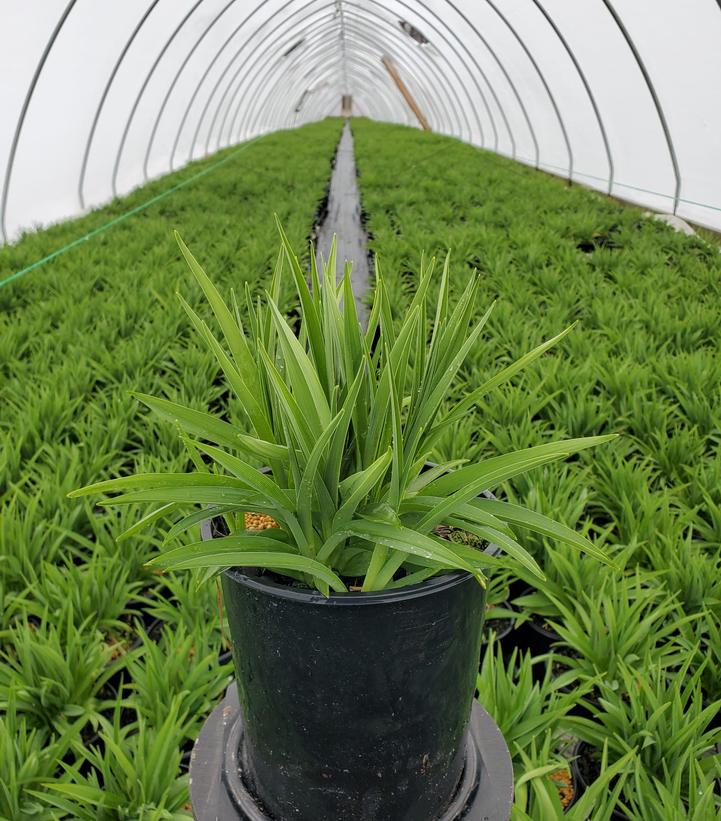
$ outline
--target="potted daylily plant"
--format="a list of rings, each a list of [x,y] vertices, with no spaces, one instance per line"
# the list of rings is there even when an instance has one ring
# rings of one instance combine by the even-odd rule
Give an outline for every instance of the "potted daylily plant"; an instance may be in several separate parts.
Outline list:
[[[106,504],[158,503],[132,531],[177,513],[178,521],[166,535],[167,548],[149,562],[166,570],[205,568],[208,578],[221,573],[245,733],[239,760],[248,786],[271,815],[279,819],[436,819],[451,802],[463,771],[465,739],[477,673],[487,572],[515,563],[540,576],[542,571],[513,534],[516,525],[562,541],[605,561],[604,555],[578,533],[528,509],[481,495],[505,480],[612,438],[605,436],[550,443],[468,464],[462,458],[430,465],[438,435],[472,410],[483,396],[547,350],[568,331],[541,345],[450,406],[446,398],[466,355],[477,344],[491,311],[474,321],[480,278],[474,274],[452,305],[448,262],[437,277],[433,261],[422,262],[416,294],[400,322],[395,319],[379,267],[367,330],[360,326],[352,293],[349,266],[336,284],[334,251],[321,271],[311,262],[310,284],[281,227],[282,250],[265,298],[245,294],[243,315],[233,294],[231,310],[179,237],[180,248],[213,311],[223,339],[180,297],[193,326],[214,354],[246,417],[244,426],[158,398],[138,394],[138,399],[178,428],[195,467],[187,473],[139,474],[100,482],[71,494],[117,493]],[[277,306],[288,273],[297,293],[302,320],[297,337]],[[188,542],[187,534],[210,515],[211,505],[215,539]],[[476,542],[443,538],[449,527],[472,535]],[[493,556],[479,548],[490,541],[502,549]],[[262,516],[275,527],[245,527]]]

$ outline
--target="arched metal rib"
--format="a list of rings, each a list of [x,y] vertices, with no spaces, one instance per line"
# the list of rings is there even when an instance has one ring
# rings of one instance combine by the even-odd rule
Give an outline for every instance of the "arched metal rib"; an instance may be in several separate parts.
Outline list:
[[[144,181],[147,181],[149,160],[153,144],[161,119],[174,89],[185,67],[205,37],[213,27],[237,0],[230,0],[216,15],[206,27],[184,58],[165,94],[155,119],[146,149],[143,164]],[[160,56],[156,61],[144,83],[142,89],[146,87],[153,72],[158,62],[187,20],[204,0],[198,0],[185,16],[168,41]],[[141,94],[137,97],[133,108],[136,109],[139,103]]]
[[[81,209],[85,210],[85,200],[83,190],[91,148],[100,116],[109,92],[119,69],[136,37],[154,9],[160,0],[153,0],[139,20],[125,44],[112,69],[101,96],[93,118],[84,150],[78,184],[78,195]]]
[[[445,20],[439,16],[422,0],[416,0],[416,2],[443,25],[455,39],[471,61],[479,74],[483,79],[493,95],[510,134],[510,128],[505,117],[505,113],[492,88],[487,76],[473,54],[451,26]],[[464,60],[458,56],[472,80],[486,111],[493,134],[493,150],[498,150],[498,131],[494,117],[485,95],[473,71],[469,69]],[[414,12],[414,9],[402,0],[397,0],[402,6]],[[481,127],[481,145],[485,146],[484,132]]]
[[[354,101],[366,95],[375,103],[378,98],[382,100],[387,111],[386,115],[381,114],[378,118],[394,122],[407,122],[406,111],[397,99],[388,86],[385,77],[373,67],[370,71],[368,64],[360,57],[350,54],[347,58],[352,70],[350,74],[353,78],[355,83],[353,93]],[[290,91],[282,98],[268,98],[258,112],[259,118],[267,112],[266,119],[269,130],[273,128],[275,124],[280,122],[287,123],[289,118],[283,119],[282,110],[287,105],[290,98]],[[317,75],[317,81],[324,81],[331,75],[331,68],[326,68],[325,72]],[[340,92],[340,87],[336,86],[331,87],[337,96]]]
[[[402,48],[412,62],[415,63],[417,72],[424,74],[433,87],[435,79],[432,74],[428,75],[422,62],[420,56],[409,50],[407,46],[403,43]],[[252,76],[252,80],[247,81],[243,80],[233,93],[233,97],[239,93],[244,86],[246,95],[249,89],[255,81],[258,75],[257,67],[254,67],[254,71]],[[229,93],[244,64],[242,64],[236,71],[227,87],[222,99],[225,99]],[[395,35],[395,30],[391,28],[390,24],[382,18],[381,18],[372,11],[368,10],[371,15],[376,18],[390,31]],[[231,119],[230,134],[234,132],[234,124],[240,110],[240,103]],[[235,62],[243,51],[243,46],[236,53],[229,63],[228,68]],[[348,14],[346,17],[346,25],[353,21],[353,15]],[[225,123],[228,113],[232,108],[232,101],[226,112]],[[222,141],[222,133],[224,126],[223,122],[219,134]],[[448,115],[448,109],[446,109],[447,114],[445,119],[449,120]],[[265,61],[273,56],[266,56]],[[199,122],[199,126],[202,121],[202,114]],[[438,87],[434,90],[438,95]],[[347,8],[350,4],[347,2],[345,4]],[[426,104],[431,104],[430,98]],[[253,53],[258,49],[256,48],[250,53]],[[442,98],[440,103],[444,105]],[[300,13],[300,9],[295,13]]]
[[[312,121],[318,118],[323,110],[332,110],[334,106],[340,108],[340,90],[343,86],[331,86],[324,89],[322,93],[312,100],[307,110],[304,109],[308,121]],[[380,95],[367,93],[366,88],[356,86],[354,97],[354,106],[356,101],[369,99],[369,107],[371,111],[375,111],[378,118],[394,121],[396,113],[387,95],[380,100]],[[357,62],[353,56],[348,55],[348,77],[356,82],[362,81],[363,77],[357,69],[362,65]],[[292,124],[291,115],[286,115],[285,119],[279,117],[276,123],[278,127],[286,127]],[[387,111],[388,116],[384,116],[383,111]]]
[[[248,133],[252,133],[261,127],[259,122],[265,110],[269,105],[268,100],[274,100],[277,96],[278,83],[286,76],[282,71],[274,77],[273,91],[261,100],[258,98],[252,107],[244,112],[245,118],[241,119],[234,137],[233,130],[235,121],[241,111],[241,105],[237,105],[227,137],[231,142],[238,140],[243,129]],[[376,53],[372,48],[378,44],[367,37],[356,21],[347,20],[346,24],[359,42],[363,42],[368,48],[367,54],[374,59],[380,60],[380,52]],[[305,71],[304,77],[309,73],[315,72],[316,67],[322,64],[322,50],[327,47],[319,40],[313,47],[313,51],[306,58],[310,61],[303,67],[311,69]],[[390,101],[396,101],[395,111],[403,110],[385,78],[378,72],[374,70],[378,80],[378,93],[384,93]],[[442,120],[443,116],[436,107],[432,97],[427,97],[426,103],[430,108],[436,121]],[[360,70],[369,65],[363,61],[361,55],[357,56],[352,52],[348,52],[349,58],[356,62]],[[302,85],[303,79],[295,80],[295,85],[285,93],[290,96],[297,93],[296,85]],[[324,78],[331,73],[327,71],[320,77],[314,73],[314,81]],[[276,100],[269,104],[276,108],[280,107],[282,101]],[[321,56],[320,60],[313,60],[320,51]],[[236,97],[241,89],[237,88],[235,93]],[[392,112],[394,109],[393,102],[390,102]],[[273,120],[267,120],[269,125]],[[228,112],[232,107],[232,100]]]
[[[282,97],[275,92],[279,82],[283,79],[283,74],[274,81],[274,85],[258,109],[256,115],[256,122],[267,111],[266,123],[271,131],[278,122],[284,122],[280,113],[285,106],[292,105],[292,99],[298,95],[298,85],[302,85],[302,80],[298,80],[292,88],[286,89]],[[389,112],[389,119],[395,120],[398,111],[402,110],[400,106],[393,107],[393,98],[384,84],[367,89],[377,96],[382,96]],[[354,69],[357,65],[358,71],[349,72],[359,84],[354,87],[354,95],[358,93],[358,89],[363,87],[360,83],[365,80],[360,70],[367,68],[367,64],[353,54],[346,52],[347,64]],[[313,71],[318,67],[323,65],[324,50],[329,47],[320,41],[314,49],[313,55],[309,59],[314,61],[308,63]],[[321,74],[314,74],[314,82],[319,83],[332,76],[336,66],[328,66]],[[339,97],[342,87],[336,84],[333,88],[333,92]],[[255,123],[250,126],[250,132],[255,127]]]
[[[617,13],[610,0],[603,0],[604,4],[613,18],[628,46],[644,79],[658,116],[664,134],[672,165],[675,178],[675,189],[673,201],[673,213],[676,214],[680,198],[681,184],[681,178],[679,165],[670,130],[661,104],[652,81],[639,52],[627,29]]]
[[[457,81],[457,86],[452,83],[448,84],[455,97],[464,119],[469,141],[472,139],[473,132],[466,113],[466,108],[471,108],[475,116],[477,126],[483,142],[485,142],[484,130],[478,112],[472,104],[466,92],[468,106],[463,105],[456,92],[456,88],[464,89],[465,87],[453,63],[446,58],[446,62]],[[413,12],[420,22],[439,37],[465,68],[465,62],[455,46],[447,36],[429,19],[425,15],[418,11],[418,7],[411,7],[402,0],[395,0],[398,4]],[[369,12],[364,7],[346,0],[347,5],[360,11]],[[387,5],[379,0],[366,0],[383,9],[387,11]],[[402,42],[400,34],[403,30],[399,27],[396,33],[396,42]],[[428,9],[422,1],[418,0],[417,6]],[[460,128],[456,136],[462,139],[462,132]]]
[[[600,111],[591,88],[579,62],[569,44],[550,15],[538,0],[532,0],[552,28],[572,61],[580,78],[593,109],[603,141],[609,168],[608,193],[610,194],[612,189],[614,176],[614,164],[607,134]]]
[[[361,18],[356,15],[348,15],[346,19],[346,25],[357,36],[370,46],[370,53],[374,53],[372,46],[376,45],[371,36],[366,36],[364,30],[361,26],[367,22],[365,18]],[[421,62],[417,61],[417,56],[411,51],[408,56],[410,60],[416,63],[416,71],[422,75],[432,88],[434,80],[432,76],[427,73],[425,68]],[[443,118],[435,107],[435,103],[432,96],[426,99],[425,105],[429,106],[435,113],[437,121],[442,121]],[[233,134],[235,121],[240,111],[241,102],[236,106],[236,110],[231,121],[231,125],[229,136]],[[255,82],[259,74],[259,68],[257,68],[252,79],[245,87],[244,94],[248,94],[253,82]],[[246,114],[246,120],[250,120],[253,115],[254,108],[258,109],[255,101]],[[251,131],[256,127],[257,121],[257,116],[249,127]],[[378,57],[383,53],[382,47],[377,53]],[[239,86],[235,93],[236,95],[241,91]],[[387,21],[380,21],[387,26]],[[439,89],[435,89],[437,96]],[[231,102],[231,105],[228,110],[233,107]],[[377,22],[373,25],[377,26]],[[403,48],[407,48],[404,44]],[[446,118],[448,113],[446,110]]]
[[[391,23],[371,9],[360,7],[346,0],[345,6],[358,9],[365,14],[371,15],[372,23],[357,13],[347,15],[346,24],[355,20],[360,19],[372,26],[382,25],[396,39],[399,33]],[[435,76],[433,72],[438,70],[438,66],[434,63],[429,64],[429,73],[427,73],[423,62],[419,60],[420,55],[414,50],[408,51],[408,45],[402,41],[396,44],[396,49],[400,49],[411,59],[416,63],[416,71],[423,73],[429,86],[434,88],[435,82]],[[454,91],[453,85],[443,76],[447,87],[455,97],[455,101],[458,107],[452,106],[452,110],[455,116],[458,131],[455,133],[461,133],[462,129],[458,113],[461,103]],[[231,122],[231,134],[233,133],[235,121],[240,111],[241,102],[237,106]],[[436,87],[435,92],[440,104],[445,107],[446,102],[443,98],[443,94]],[[439,124],[446,122],[450,125],[453,119],[447,116],[438,120]],[[425,105],[433,107],[433,98],[427,98]],[[246,95],[247,93],[250,86],[246,86]],[[383,8],[382,4],[375,3]],[[370,3],[376,0],[369,0]]]
[[[505,24],[519,44],[533,66],[548,96],[555,113],[562,132],[568,155],[568,177],[572,179],[573,169],[573,154],[570,142],[563,118],[554,96],[546,79],[538,64],[521,36],[493,0],[484,0],[494,10],[497,15]]]
[[[243,53],[245,48],[245,42],[235,53],[233,57],[228,63],[224,74],[225,76],[237,59],[243,54],[244,60],[234,74],[230,82],[226,87],[226,91],[224,92],[223,97],[219,105],[219,109],[222,108],[225,99],[241,70],[246,70],[248,55]],[[215,92],[224,78],[219,78],[210,94],[209,100],[214,96]],[[200,127],[202,127],[202,123],[205,113],[207,110],[207,102],[204,111],[199,120],[198,128],[196,128],[196,133],[199,133]],[[307,16],[318,13],[319,9],[314,9],[314,10],[303,15],[302,20],[305,20]],[[305,6],[296,10],[292,15],[298,15],[303,13],[308,4]],[[254,63],[254,67],[252,76],[252,80],[254,82],[258,73],[256,64]],[[244,79],[246,91],[251,86],[252,82],[246,78]],[[386,21],[381,18],[377,18],[390,30],[390,26],[387,21]],[[237,110],[231,121],[231,134],[233,131],[233,124],[237,115]],[[260,44],[256,43],[250,54],[254,54],[257,50]],[[417,64],[420,71],[425,71],[422,65],[419,61]],[[346,15],[346,23],[352,19],[352,15]],[[237,91],[233,94],[237,94],[243,86],[242,82]],[[221,139],[222,141],[222,133],[224,126],[222,125],[220,131]],[[296,26],[293,31],[297,33],[297,21],[294,21]],[[272,57],[274,55],[266,56],[266,60]],[[418,55],[412,59],[419,59]],[[371,12],[369,12],[374,16],[378,16]],[[407,48],[404,43],[403,48]],[[408,52],[410,56],[413,52]],[[393,34],[395,34],[395,30],[393,29]],[[232,109],[232,102],[231,107]]]
[[[32,97],[47,59],[65,23],[77,0],[70,0],[55,26],[38,62],[29,86],[20,112],[11,144],[0,201],[0,229],[4,242],[8,242],[8,237],[6,225],[6,211],[13,166],[22,129]]]
[[[540,152],[538,140],[532,123],[526,107],[518,90],[503,62],[488,41],[472,22],[458,7],[452,0],[444,0],[467,25],[484,45],[493,58],[509,85],[520,108],[526,122],[534,146],[535,160],[535,166],[538,167],[540,162]],[[509,126],[509,130],[512,140],[512,157],[516,159],[516,144]]]
[[[239,139],[244,121],[246,133],[251,133],[260,127],[258,122],[269,95],[265,95],[262,101],[257,97],[252,106],[244,112],[245,120],[241,120],[234,137],[232,136],[235,122],[241,111],[242,100],[237,104],[231,123],[228,139],[232,141]],[[349,16],[346,20],[346,25],[358,40],[368,46],[368,54],[379,60],[382,52],[378,45],[364,30],[360,21]],[[448,118],[448,111],[444,114],[437,108],[433,96],[425,97],[424,103],[433,113],[434,118],[438,123]],[[422,73],[425,80],[433,85],[433,82],[425,71],[425,67],[421,67],[415,70]],[[314,47],[314,54],[324,46],[319,41]],[[276,88],[280,79],[285,75],[281,73],[274,82]],[[384,77],[381,87],[386,87],[387,83]],[[249,92],[249,86],[244,89],[245,97]],[[236,89],[235,96],[241,91],[240,87]],[[425,95],[426,91],[422,87],[421,94]],[[359,67],[364,65],[359,59]],[[394,99],[392,91],[390,99]],[[316,69],[314,64],[311,70]],[[379,50],[375,52],[374,47]]]
[[[371,88],[365,88],[368,78],[363,75],[363,71],[369,71],[369,65],[354,54],[346,52],[347,63],[352,69],[349,73],[356,83],[353,87],[354,98],[362,93],[369,93],[373,98],[378,97],[382,98],[388,113],[386,118],[394,119],[402,110],[386,85],[385,80],[379,71],[376,80],[382,81]],[[295,85],[292,89],[286,89],[282,96],[272,91],[267,95],[258,111],[258,118],[264,112],[268,112],[266,121],[268,126],[271,130],[277,122],[288,123],[288,118],[283,119],[282,110],[287,106],[292,105],[293,97],[298,95],[298,90]],[[314,82],[322,83],[331,77],[335,66],[326,66],[325,70],[319,74],[315,73],[316,68],[323,65],[322,60],[322,44],[319,43],[312,56],[313,61],[306,64],[314,74]],[[340,95],[342,87],[336,84],[332,87],[335,94]],[[300,86],[304,81],[301,77],[295,84]],[[282,77],[278,77],[275,82],[275,88]],[[321,54],[319,58],[315,59],[317,54]]]
[[[111,185],[113,196],[117,196],[117,178],[124,148],[135,114],[144,93],[156,69],[170,45],[179,32],[193,13],[203,0],[197,0],[178,25],[157,56],[145,78],[137,94],[124,127],[114,163],[111,180]],[[143,167],[144,179],[147,180],[147,161],[148,153],[147,151]]]
[[[261,0],[251,13],[246,16],[233,30],[226,39],[204,71],[189,99],[188,103],[182,116],[170,154],[170,168],[172,171],[174,159],[177,149],[178,143],[188,116],[202,85],[226,47],[240,30],[261,10],[266,6],[269,0]],[[287,0],[284,4],[274,11],[275,15],[279,13],[292,5],[295,0]]]

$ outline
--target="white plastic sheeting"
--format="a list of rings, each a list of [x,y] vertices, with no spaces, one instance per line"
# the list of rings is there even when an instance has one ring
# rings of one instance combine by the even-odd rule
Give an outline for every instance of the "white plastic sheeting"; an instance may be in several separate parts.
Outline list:
[[[125,0],[115,3],[80,0],[2,0],[0,14],[0,240],[13,239],[24,229],[75,215],[195,159],[259,134],[340,113],[341,95],[352,94],[355,114],[415,126],[416,120],[380,60],[389,55],[433,129],[643,205],[721,230],[721,106],[717,105],[721,75],[721,0],[448,0]]]

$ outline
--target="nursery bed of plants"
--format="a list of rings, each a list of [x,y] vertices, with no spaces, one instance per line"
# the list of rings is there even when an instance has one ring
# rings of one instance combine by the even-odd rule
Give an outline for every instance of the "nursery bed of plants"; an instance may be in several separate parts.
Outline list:
[[[451,248],[452,293],[460,294],[474,268],[482,272],[479,311],[498,300],[481,340],[469,355],[451,402],[575,321],[580,323],[550,351],[486,397],[441,438],[436,459],[489,456],[562,438],[620,432],[617,440],[492,490],[580,530],[614,559],[617,570],[519,530],[548,577],[497,575],[490,578],[488,619],[499,638],[486,648],[478,679],[480,699],[499,724],[511,749],[516,777],[515,819],[708,819],[720,817],[719,779],[721,624],[721,322],[718,248],[645,218],[640,211],[441,136],[354,119],[356,155],[371,250],[381,255],[384,278],[399,325],[416,289],[422,251],[442,256]],[[106,508],[66,494],[87,483],[132,472],[187,470],[190,463],[175,429],[152,419],[128,393],[148,393],[244,422],[212,354],[196,342],[175,292],[179,289],[194,308],[201,302],[171,234],[176,227],[221,290],[260,292],[269,281],[279,241],[271,214],[277,212],[295,249],[304,248],[323,202],[341,122],[331,120],[260,139],[204,177],[0,290],[0,818],[165,819],[190,817],[186,775],[191,743],[231,678],[230,654],[220,626],[217,590],[196,572],[160,575],[144,563],[158,550],[160,538],[142,532],[117,540],[142,514],[136,505]],[[87,216],[34,234],[0,251],[1,275],[17,271],[223,158],[222,154],[155,182]],[[586,782],[595,800],[565,808]],[[280,296],[281,311],[292,316],[297,308],[290,290]]]
[[[261,292],[273,269],[278,240],[272,212],[277,212],[296,248],[304,248],[325,195],[341,122],[330,120],[295,131],[277,133],[260,139],[200,179],[0,290],[0,818],[151,819],[190,817],[186,775],[190,745],[230,679],[230,656],[220,631],[215,586],[196,584],[197,574],[160,575],[143,565],[156,549],[153,537],[139,536],[116,542],[116,536],[138,517],[138,508],[120,511],[66,498],[69,490],[106,476],[163,466],[182,471],[188,463],[176,431],[151,421],[128,392],[141,390],[198,407],[223,407],[228,401],[212,354],[196,342],[175,293],[179,289],[192,305],[201,302],[171,232],[177,227],[220,287]],[[0,250],[0,272],[9,275],[224,158],[222,153],[155,182],[83,218],[32,234]]]
[[[574,758],[574,787],[596,781],[598,793],[592,817],[672,820],[721,818],[720,766],[721,676],[721,255],[716,244],[679,234],[636,209],[445,137],[354,119],[353,128],[362,201],[372,252],[378,255],[397,318],[403,317],[414,294],[422,251],[443,258],[449,248],[454,287],[460,291],[475,268],[483,273],[479,312],[497,301],[487,327],[490,343],[478,342],[465,364],[459,393],[481,385],[503,366],[578,320],[578,326],[550,351],[471,410],[440,443],[437,459],[470,458],[536,445],[557,437],[620,433],[618,440],[578,455],[561,467],[539,468],[494,490],[500,497],[518,501],[582,531],[615,560],[617,571],[529,533],[523,542],[545,567],[546,580],[495,577],[490,584],[495,628],[505,637],[485,654],[478,682],[480,699],[497,720],[511,748],[516,776],[515,818],[555,819],[572,795],[566,761]],[[580,817],[571,805],[565,817]]]

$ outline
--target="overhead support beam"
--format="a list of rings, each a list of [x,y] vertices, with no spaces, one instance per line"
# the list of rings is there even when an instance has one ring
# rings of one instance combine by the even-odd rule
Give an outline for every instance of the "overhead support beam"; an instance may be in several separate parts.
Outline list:
[[[393,61],[387,54],[382,57],[382,62],[387,71],[395,83],[406,102],[416,117],[423,130],[427,131],[431,130],[429,123],[410,91],[401,77]]]

